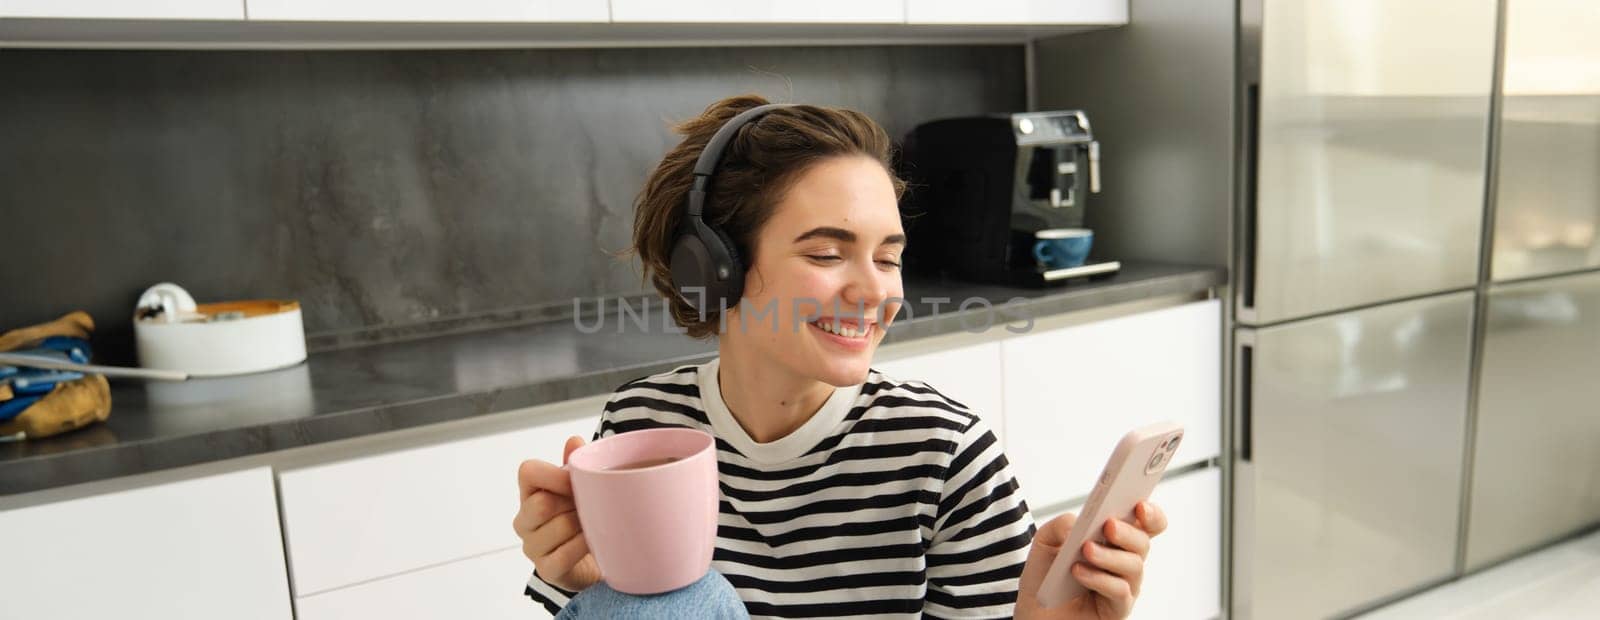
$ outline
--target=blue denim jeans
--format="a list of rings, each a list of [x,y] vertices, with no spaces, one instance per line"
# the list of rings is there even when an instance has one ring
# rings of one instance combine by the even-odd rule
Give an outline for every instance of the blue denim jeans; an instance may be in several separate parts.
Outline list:
[[[585,619],[642,619],[744,620],[749,618],[746,608],[727,579],[713,569],[698,581],[677,590],[654,595],[631,595],[614,590],[603,581],[577,594],[556,616],[556,620]]]

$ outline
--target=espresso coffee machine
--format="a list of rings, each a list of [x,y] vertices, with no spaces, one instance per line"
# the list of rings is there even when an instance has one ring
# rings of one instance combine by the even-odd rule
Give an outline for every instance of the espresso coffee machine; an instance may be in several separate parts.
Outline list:
[[[1071,260],[1064,262],[1041,256],[1035,247],[1066,236],[1079,237],[1083,248],[1093,239],[1084,227],[1087,197],[1099,191],[1098,143],[1094,140],[1087,117],[1082,111],[1051,111],[936,120],[917,126],[905,140],[900,174],[910,183],[905,198],[906,228],[910,241],[902,261],[908,273],[946,274],[956,278],[987,283],[1033,286],[1059,284],[1078,278],[1106,275],[1121,269],[1117,261]]]

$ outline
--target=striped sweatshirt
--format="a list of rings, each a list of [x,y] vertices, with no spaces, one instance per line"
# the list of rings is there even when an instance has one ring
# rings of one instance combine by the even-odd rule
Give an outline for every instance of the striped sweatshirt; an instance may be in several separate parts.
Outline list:
[[[872,369],[863,384],[837,389],[803,427],[773,442],[757,443],[738,425],[720,396],[716,359],[628,382],[617,389],[606,404],[594,439],[639,429],[676,426],[704,430],[716,436],[721,497],[719,523],[712,566],[731,582],[752,617],[1010,617],[1017,597],[1018,581],[1036,528],[996,436],[975,413],[922,382],[894,379]],[[544,582],[535,572],[524,592],[554,614],[575,594]]]

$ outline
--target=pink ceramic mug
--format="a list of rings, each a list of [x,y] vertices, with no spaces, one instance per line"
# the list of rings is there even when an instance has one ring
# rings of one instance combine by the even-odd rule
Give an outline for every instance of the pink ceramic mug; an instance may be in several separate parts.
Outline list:
[[[716,451],[714,438],[706,432],[684,428],[656,428],[616,434],[577,449],[567,459],[578,517],[589,547],[607,584],[617,591],[639,595],[667,592],[692,584],[708,572],[715,545],[719,507]]]

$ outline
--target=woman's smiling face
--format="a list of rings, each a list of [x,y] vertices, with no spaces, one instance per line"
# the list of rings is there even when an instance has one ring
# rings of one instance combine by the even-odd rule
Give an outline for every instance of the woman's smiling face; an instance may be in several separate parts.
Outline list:
[[[839,387],[864,382],[874,353],[899,308],[903,290],[899,265],[905,244],[894,187],[882,164],[864,155],[829,158],[811,166],[797,178],[756,236],[740,309],[730,311],[721,337],[728,345],[751,348],[794,373]]]

